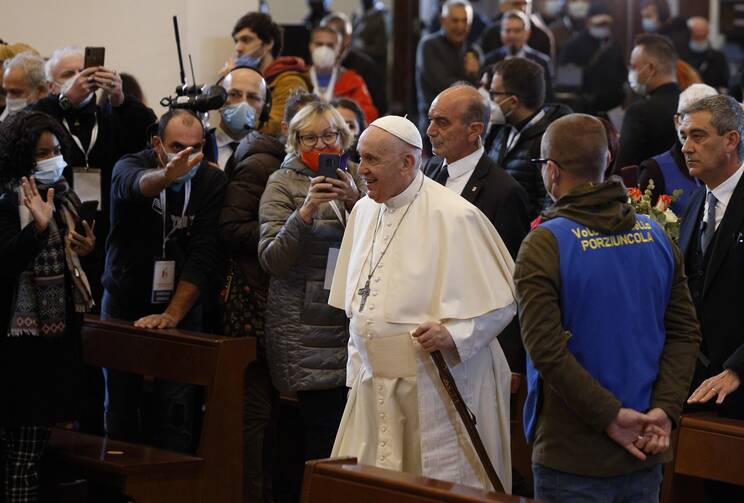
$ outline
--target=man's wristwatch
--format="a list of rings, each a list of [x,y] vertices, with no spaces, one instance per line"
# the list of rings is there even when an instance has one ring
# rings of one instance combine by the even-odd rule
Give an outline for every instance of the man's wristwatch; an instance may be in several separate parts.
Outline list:
[[[70,110],[74,106],[70,99],[63,94],[60,94],[58,100],[60,107],[65,111]]]

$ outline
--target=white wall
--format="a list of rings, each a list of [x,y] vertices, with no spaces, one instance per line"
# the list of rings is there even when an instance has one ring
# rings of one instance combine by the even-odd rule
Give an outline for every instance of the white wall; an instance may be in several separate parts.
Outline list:
[[[159,114],[165,110],[157,103],[165,95],[172,94],[180,80],[171,17],[178,14],[184,60],[188,72],[188,52],[192,54],[197,80],[201,83],[211,83],[231,52],[232,46],[230,34],[235,21],[244,13],[257,8],[258,0],[222,0],[211,2],[200,0],[15,0],[4,0],[0,20],[0,37],[9,43],[27,42],[47,57],[55,48],[69,45],[106,47],[106,67],[131,73],[139,80],[150,106]],[[274,0],[291,4],[302,0]]]

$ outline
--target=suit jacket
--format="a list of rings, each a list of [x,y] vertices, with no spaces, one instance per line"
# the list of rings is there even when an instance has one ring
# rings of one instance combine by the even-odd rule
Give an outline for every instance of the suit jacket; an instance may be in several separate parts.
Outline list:
[[[501,168],[484,152],[460,195],[477,207],[492,223],[501,237],[513,258],[516,257],[520,244],[529,231],[530,202],[526,191],[517,181]],[[525,354],[516,317],[499,335],[499,340],[512,372],[525,372]],[[428,160],[423,169],[426,176],[436,180],[441,170],[444,161],[442,157],[434,156]]]
[[[742,177],[734,190],[723,218],[708,249],[702,274],[696,277],[695,265],[706,193],[705,187],[701,187],[693,194],[682,220],[679,243],[685,257],[685,264],[693,300],[701,327],[702,338],[701,351],[710,362],[707,367],[699,361],[693,385],[697,386],[703,379],[718,374],[725,368],[731,369],[744,379],[744,311],[741,307],[741,300],[744,296],[744,177]],[[721,415],[744,418],[744,388],[740,387],[737,391],[727,397],[720,408]]]

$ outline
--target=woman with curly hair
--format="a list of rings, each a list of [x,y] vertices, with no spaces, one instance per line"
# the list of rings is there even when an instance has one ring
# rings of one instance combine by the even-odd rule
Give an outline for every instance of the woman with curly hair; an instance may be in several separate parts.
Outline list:
[[[78,407],[77,393],[81,388],[80,332],[83,313],[93,305],[88,283],[78,258],[90,253],[95,245],[91,224],[82,222],[83,230],[76,231],[80,201],[62,176],[65,165],[61,152],[60,139],[66,137],[58,121],[43,113],[20,111],[0,125],[0,261],[3,265],[0,271],[0,429],[5,430],[3,439],[5,499],[8,503],[37,501],[38,485],[38,463],[48,440],[51,424],[75,419]]]

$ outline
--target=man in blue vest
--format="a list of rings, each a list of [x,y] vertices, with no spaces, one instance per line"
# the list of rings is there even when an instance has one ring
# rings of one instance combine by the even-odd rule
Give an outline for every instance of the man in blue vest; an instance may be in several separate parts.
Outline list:
[[[540,166],[546,191],[556,204],[543,212],[541,224],[525,238],[516,260],[515,279],[523,341],[529,357],[527,367],[529,389],[524,412],[525,431],[534,448],[532,457],[536,499],[559,503],[563,501],[614,501],[657,502],[662,473],[660,465],[670,459],[669,436],[680,415],[693,372],[700,335],[683,268],[682,254],[660,227],[645,216],[635,214],[618,179],[602,180],[609,157],[603,124],[589,115],[571,114],[551,123],[542,138]]]

